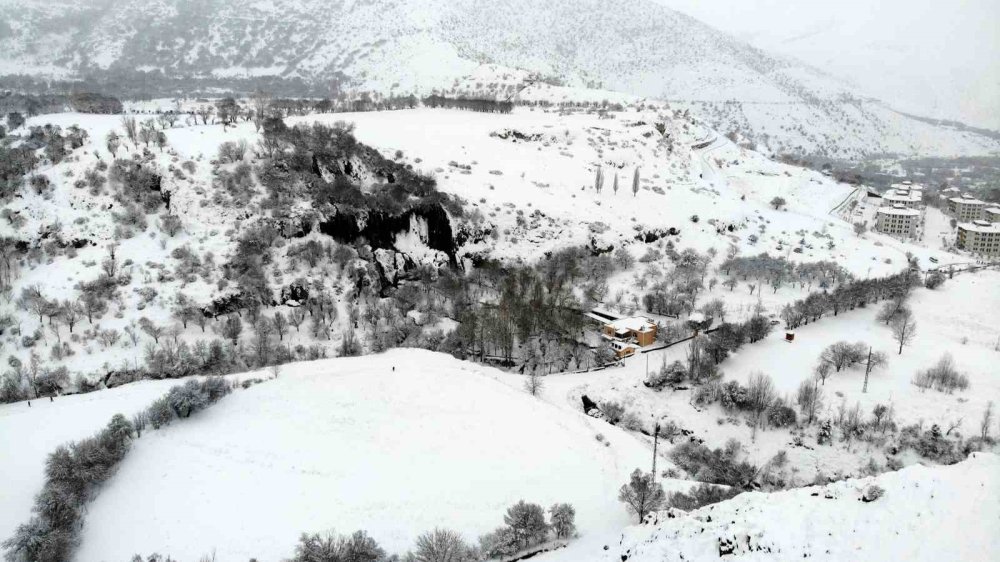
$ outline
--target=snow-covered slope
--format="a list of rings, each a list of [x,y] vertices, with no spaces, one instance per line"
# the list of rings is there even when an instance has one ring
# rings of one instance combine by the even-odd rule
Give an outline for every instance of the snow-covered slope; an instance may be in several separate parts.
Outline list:
[[[32,507],[34,497],[41,489],[44,482],[45,459],[59,445],[90,436],[106,425],[113,415],[120,413],[131,416],[167,392],[178,381],[162,380],[158,381],[145,381],[96,393],[63,397],[51,402],[47,399],[0,405],[0,450],[5,451],[0,460],[0,481],[8,484],[0,487],[0,537],[7,538],[11,536],[16,526],[26,521]]]
[[[614,532],[630,522],[615,493],[631,471],[650,462],[650,451],[631,435],[580,413],[561,410],[492,379],[503,373],[423,350],[396,350],[382,355],[286,365],[279,378],[236,393],[196,417],[142,437],[90,508],[77,561],[129,559],[134,552],[168,552],[178,560],[194,560],[212,550],[223,560],[279,560],[291,554],[299,533],[365,529],[391,552],[408,550],[419,533],[441,526],[453,528],[471,539],[500,525],[505,508],[521,499],[539,503],[569,502],[575,506],[581,534]],[[667,488],[684,489],[691,483],[667,481]]]
[[[55,4],[38,0],[2,0],[0,18],[8,23],[0,30],[0,74],[19,73],[102,79],[111,87],[155,87],[176,79],[219,85],[227,80],[265,77],[302,80],[325,91],[366,89],[387,93],[428,92],[433,89],[448,90],[486,62],[506,67],[507,74],[519,69],[576,86],[598,87],[668,100],[688,106],[723,132],[734,131],[777,152],[793,151],[848,156],[885,152],[951,154],[985,153],[999,149],[997,140],[903,117],[814,68],[764,52],[651,0],[558,0],[542,3],[526,0],[483,1],[479,0],[380,0],[333,2],[314,0],[234,0],[207,2],[168,0]],[[481,91],[506,97],[514,92],[498,78],[477,80]]]
[[[660,521],[628,529],[609,553],[588,560],[624,562],[653,562],[719,560],[746,561],[783,561],[802,560],[871,562],[888,560],[977,562],[992,559],[1000,549],[1000,501],[1000,456],[975,452],[967,461],[948,467],[915,466],[874,477],[769,494],[745,493],[734,499],[685,514],[676,511],[673,517],[661,512]],[[884,494],[873,502],[862,501],[866,490],[874,484],[884,489]]]

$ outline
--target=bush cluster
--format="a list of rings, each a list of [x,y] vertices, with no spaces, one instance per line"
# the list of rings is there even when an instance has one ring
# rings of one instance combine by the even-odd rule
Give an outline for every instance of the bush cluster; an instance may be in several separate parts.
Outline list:
[[[924,390],[930,388],[950,394],[957,390],[966,390],[969,386],[968,376],[958,371],[950,354],[945,354],[936,364],[929,368],[918,372],[913,379],[913,384]]]
[[[45,471],[46,480],[42,490],[36,497],[31,519],[18,527],[12,537],[3,542],[8,560],[22,560],[34,562],[59,562],[70,559],[78,540],[79,522],[84,505],[99,484],[105,481],[125,455],[135,434],[134,426],[122,415],[117,413],[105,428],[92,437],[57,448],[47,459]]]
[[[687,493],[681,492],[674,492],[668,495],[667,504],[671,507],[685,511],[689,511],[730,499],[740,494],[742,490],[731,487],[725,487],[708,484],[701,484],[691,488]]]
[[[710,449],[704,445],[693,442],[688,442],[678,445],[671,453],[671,459],[681,468],[698,481],[729,486],[741,490],[750,488],[758,471],[757,467],[744,460],[739,460],[740,443],[735,440],[730,440],[724,448]]]

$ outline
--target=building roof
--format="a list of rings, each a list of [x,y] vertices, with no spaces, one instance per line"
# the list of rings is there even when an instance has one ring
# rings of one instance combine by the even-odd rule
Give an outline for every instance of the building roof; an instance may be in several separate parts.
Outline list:
[[[642,332],[649,331],[655,328],[655,324],[647,318],[635,316],[637,317],[620,318],[607,324],[617,332],[620,331],[631,331]]]
[[[980,233],[995,233],[1000,234],[1000,224],[990,223],[987,221],[978,220],[971,222],[957,224],[959,229],[969,231]]]
[[[921,195],[917,193],[901,193],[897,190],[890,190],[883,195],[884,199],[892,201],[921,202]]]
[[[958,203],[969,204],[985,204],[985,202],[977,199],[971,196],[966,194],[959,197],[953,197],[948,200]]]
[[[903,207],[892,206],[890,207],[880,207],[877,209],[877,213],[881,214],[899,216],[916,216],[920,214],[919,210]]]

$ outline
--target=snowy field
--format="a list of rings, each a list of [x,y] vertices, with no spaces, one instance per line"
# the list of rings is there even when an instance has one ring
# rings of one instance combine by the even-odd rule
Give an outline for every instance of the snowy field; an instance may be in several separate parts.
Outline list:
[[[0,487],[0,537],[8,538],[17,526],[27,520],[35,494],[41,490],[44,480],[45,458],[60,445],[90,436],[105,426],[114,414],[121,413],[129,416],[146,407],[180,382],[173,380],[145,381],[104,391],[80,395],[60,397],[51,403],[47,398],[35,401],[0,405],[0,479],[5,484]]]
[[[410,549],[416,536],[439,525],[455,529],[471,540],[501,524],[504,509],[521,498],[547,506],[558,501],[574,504],[581,534],[617,532],[631,520],[615,496],[631,471],[650,462],[650,451],[632,436],[602,422],[554,407],[491,379],[504,374],[431,352],[399,350],[375,356],[286,365],[279,378],[235,393],[208,410],[164,429],[144,435],[88,510],[78,561],[129,559],[135,552],[161,552],[186,561],[214,551],[221,560],[279,560],[289,555],[300,533],[365,529],[389,551]],[[666,481],[667,489],[687,489],[691,483]],[[602,433],[610,446],[595,439]]]

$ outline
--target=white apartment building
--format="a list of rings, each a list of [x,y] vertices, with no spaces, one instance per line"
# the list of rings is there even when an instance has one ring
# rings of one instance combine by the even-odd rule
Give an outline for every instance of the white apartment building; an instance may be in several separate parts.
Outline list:
[[[977,199],[967,194],[958,197],[948,198],[948,213],[960,222],[970,222],[982,219],[984,210],[988,206],[986,202]]]
[[[892,189],[883,193],[882,197],[887,207],[892,207],[901,206],[906,208],[917,209],[922,205],[922,193],[913,191],[906,189]]]
[[[970,222],[958,224],[957,247],[977,255],[996,256],[1000,255],[1000,224],[994,224],[981,219]]]
[[[907,238],[912,238],[916,236],[916,230],[919,222],[920,212],[916,209],[910,208],[901,204],[897,204],[892,206],[882,207],[876,210],[875,225],[875,230],[891,236]]]

